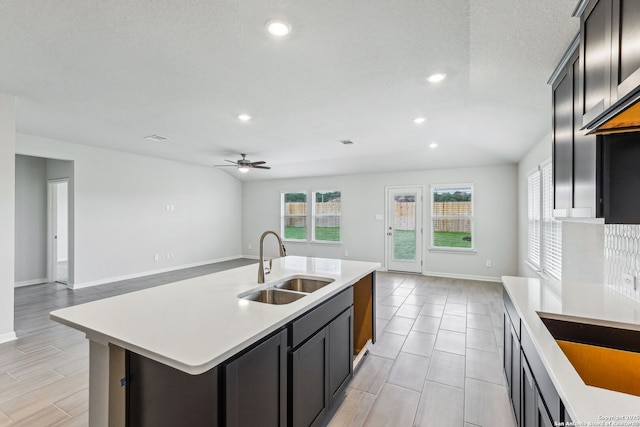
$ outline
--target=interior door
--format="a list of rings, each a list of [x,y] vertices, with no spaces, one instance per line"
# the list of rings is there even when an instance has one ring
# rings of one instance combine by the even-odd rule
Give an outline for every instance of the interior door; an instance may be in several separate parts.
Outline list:
[[[423,187],[416,186],[414,187],[388,187],[386,198],[387,211],[386,234],[386,264],[388,270],[418,273],[422,273],[422,248],[423,244],[422,221]]]
[[[69,249],[68,226],[69,222],[68,182],[67,180],[53,180],[49,182],[49,234],[49,281],[68,284],[69,270]]]

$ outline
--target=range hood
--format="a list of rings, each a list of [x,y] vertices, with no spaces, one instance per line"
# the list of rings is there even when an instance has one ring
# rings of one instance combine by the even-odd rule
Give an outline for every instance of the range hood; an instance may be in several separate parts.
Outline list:
[[[603,135],[617,133],[640,131],[640,88],[617,102],[603,113],[587,124],[583,129],[588,134],[592,134]]]

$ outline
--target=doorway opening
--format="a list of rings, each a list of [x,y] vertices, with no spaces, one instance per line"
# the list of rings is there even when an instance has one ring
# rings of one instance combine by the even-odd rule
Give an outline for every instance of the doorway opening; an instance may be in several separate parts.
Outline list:
[[[424,188],[420,186],[405,187],[386,187],[386,207],[387,213],[385,250],[386,254],[386,265],[388,270],[415,273],[422,273],[422,250],[423,242],[422,209]]]
[[[56,282],[68,285],[69,281],[69,179],[48,180],[48,272],[49,282]]]

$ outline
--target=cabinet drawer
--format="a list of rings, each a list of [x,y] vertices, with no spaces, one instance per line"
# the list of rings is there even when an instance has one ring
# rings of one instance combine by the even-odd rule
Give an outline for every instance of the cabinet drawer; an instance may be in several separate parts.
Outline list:
[[[349,287],[331,299],[315,308],[292,323],[289,338],[291,347],[295,348],[322,328],[346,309],[353,305],[353,288]]]
[[[503,289],[503,299],[504,303],[505,311],[512,324],[517,337],[520,339],[521,333],[521,325],[520,318],[511,299],[507,293],[506,289]]]

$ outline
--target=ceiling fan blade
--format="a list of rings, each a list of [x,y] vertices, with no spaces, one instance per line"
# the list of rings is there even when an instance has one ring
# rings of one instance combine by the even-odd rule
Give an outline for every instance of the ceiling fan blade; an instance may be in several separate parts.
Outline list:
[[[252,166],[253,168],[264,169],[271,169],[271,167],[265,166]]]
[[[258,161],[254,162],[251,162],[251,165],[255,166],[256,165],[261,165],[266,163],[266,161]]]
[[[237,164],[239,164],[235,161],[233,161],[225,159],[225,161],[230,163]]]
[[[237,165],[233,164],[235,165],[229,165],[226,164],[222,165],[213,165],[216,167],[237,167]]]

